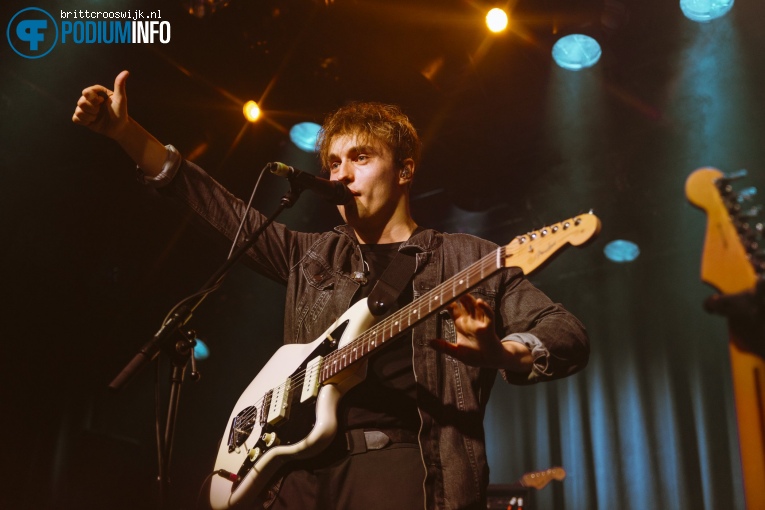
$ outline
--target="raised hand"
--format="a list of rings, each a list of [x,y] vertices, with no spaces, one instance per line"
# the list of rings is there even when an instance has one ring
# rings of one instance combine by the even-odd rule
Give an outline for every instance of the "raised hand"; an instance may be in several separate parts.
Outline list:
[[[115,78],[113,91],[101,85],[94,85],[84,89],[78,101],[72,119],[75,124],[83,125],[96,132],[117,140],[125,129],[129,121],[127,109],[126,82],[129,75],[128,71],[123,71]]]
[[[83,90],[72,118],[73,122],[116,140],[125,151],[141,169],[144,175],[148,177],[154,177],[160,173],[167,158],[167,149],[158,140],[135,121],[129,117],[127,109],[126,80],[129,75],[128,71],[123,71],[115,78],[113,91],[101,85],[93,85]]]

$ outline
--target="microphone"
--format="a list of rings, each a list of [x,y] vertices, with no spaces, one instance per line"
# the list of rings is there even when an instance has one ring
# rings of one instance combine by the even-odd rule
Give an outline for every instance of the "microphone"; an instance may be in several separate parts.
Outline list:
[[[321,197],[333,204],[338,205],[343,205],[349,202],[353,199],[353,195],[346,185],[338,181],[332,181],[315,176],[279,162],[272,162],[267,164],[270,171],[278,176],[285,177],[295,184],[304,189],[309,189]]]

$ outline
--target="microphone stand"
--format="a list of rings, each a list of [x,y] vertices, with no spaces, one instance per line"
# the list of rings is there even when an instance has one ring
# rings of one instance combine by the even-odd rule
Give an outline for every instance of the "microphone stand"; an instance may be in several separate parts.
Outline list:
[[[110,389],[116,391],[124,387],[146,365],[157,357],[161,352],[165,352],[171,359],[172,365],[170,393],[165,423],[164,437],[160,432],[160,404],[158,395],[155,403],[157,415],[158,482],[160,490],[160,508],[164,508],[167,502],[169,483],[169,469],[181,388],[187,364],[191,359],[192,369],[191,375],[194,380],[199,379],[193,355],[196,333],[192,330],[180,330],[191,318],[194,310],[199,306],[209,293],[213,291],[234,265],[255,242],[270,224],[287,208],[292,207],[299,197],[304,188],[290,178],[290,189],[281,199],[278,207],[249,238],[244,241],[192,297],[198,296],[193,306],[182,302],[155,334],[109,384]],[[173,343],[172,338],[173,333],[179,333],[181,338]]]

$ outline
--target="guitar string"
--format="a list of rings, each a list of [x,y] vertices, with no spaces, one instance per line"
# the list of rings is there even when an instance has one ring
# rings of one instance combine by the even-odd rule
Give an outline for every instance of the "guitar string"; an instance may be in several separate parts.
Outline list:
[[[417,319],[413,324],[410,320],[405,329],[409,329],[412,325],[423,319],[419,307],[413,306],[417,303],[431,302],[431,297],[438,294],[443,296],[443,292],[436,292],[438,288],[445,289],[451,284],[454,297],[445,303],[440,298],[438,308],[441,308],[453,300],[462,292],[458,293],[454,284],[461,279],[468,282],[466,289],[470,288],[471,281],[473,285],[479,283],[483,278],[473,282],[475,276],[483,277],[486,269],[490,270],[486,278],[502,267],[496,265],[495,261],[520,252],[520,248],[508,251],[505,246],[501,246],[491,254],[486,256],[465,270],[448,279],[436,288],[424,294],[416,301],[405,306],[395,314],[385,319],[373,327],[372,331],[366,331],[340,350],[351,351],[353,347],[358,347],[366,342],[368,337],[376,337],[378,330],[387,331],[386,326],[398,326],[402,321],[393,320],[396,316],[404,317],[414,313],[414,309],[417,308]],[[304,369],[295,373],[283,383],[270,390],[270,394],[284,392],[288,384],[298,386],[304,382],[306,370]],[[240,417],[245,421],[249,421],[256,417],[265,399],[265,395],[259,401],[255,402],[251,410]],[[341,358],[337,350],[325,356],[322,366],[333,362],[337,358]],[[368,352],[379,346],[376,340]],[[432,311],[430,307],[425,317],[429,316]],[[319,368],[319,373],[323,370]],[[399,335],[401,330],[399,326]]]
[[[508,256],[506,246],[501,246],[465,270],[450,278],[434,289],[426,293],[414,302],[407,305],[391,316],[378,323],[342,348],[327,355],[322,362],[321,366],[327,366],[336,361],[342,361],[342,355],[348,355],[355,348],[363,346],[365,342],[377,336],[378,331],[388,331],[387,326],[399,326],[399,335],[401,331],[400,326],[404,320],[395,320],[396,317],[409,317],[417,311],[417,318],[413,323],[410,319],[405,330],[423,319],[420,307],[415,304],[428,302],[429,309],[425,316],[429,316],[432,311],[430,304],[432,296],[439,294],[443,297],[443,292],[437,292],[438,289],[447,289],[451,283],[452,294],[457,295],[455,283],[461,280],[468,282],[468,287],[482,281],[483,278],[473,281],[474,276],[484,277],[485,270],[491,270],[485,277],[492,274],[502,266],[497,266],[496,261]],[[288,385],[298,387],[305,382],[306,368],[288,377],[286,381],[270,390],[273,400],[273,393],[284,393]],[[255,418],[267,394],[253,405],[251,410],[240,417],[247,422]],[[367,353],[390,340],[394,335],[381,343],[377,340],[370,344]],[[319,381],[326,380],[321,377],[321,372],[325,369],[318,367],[316,376]],[[440,298],[438,308],[442,308],[444,304]],[[511,255],[516,253],[521,250],[515,250]],[[445,303],[451,302],[455,296]],[[342,350],[346,354],[338,354]]]
[[[407,305],[394,314],[378,323],[363,333],[344,347],[325,356],[321,366],[326,366],[335,361],[342,361],[341,351],[352,351],[351,347],[357,348],[371,336],[377,336],[378,331],[387,332],[386,326],[399,326],[398,322],[391,324],[397,316],[409,316],[414,308],[418,308],[417,319],[413,322],[409,322],[404,330],[408,329],[430,315],[434,310],[430,308],[423,318],[420,314],[420,307],[415,307],[416,303],[431,302],[430,298],[438,294],[442,295],[437,308],[442,308],[463,293],[456,294],[454,285],[460,278],[470,280],[478,274],[480,278],[472,284],[473,286],[503,267],[492,263],[496,260],[500,260],[516,255],[526,248],[527,244],[519,244],[515,247],[510,248],[512,242],[507,245],[500,246],[491,254],[486,256],[461,272],[448,279],[434,289],[426,293],[414,302]],[[254,403],[251,410],[240,417],[248,421],[257,416],[266,395],[282,392],[286,390],[287,385],[299,387],[304,382],[306,370],[304,369],[294,374],[283,383],[271,389],[259,400]],[[440,288],[447,288],[451,282],[455,296],[444,303],[442,297],[444,292],[436,292]],[[557,230],[563,239],[572,232],[564,229]],[[378,347],[378,341],[374,340],[374,344],[362,357]],[[561,222],[544,228],[552,230],[554,226],[565,224]],[[332,377],[348,366],[347,365],[332,373]],[[534,232],[521,236],[517,236],[514,241],[530,235]],[[382,341],[382,345],[395,336],[391,335],[388,339]],[[482,274],[485,269],[491,270],[487,275]],[[573,224],[573,218],[565,221]],[[319,381],[326,380],[317,375]],[[319,374],[325,369],[318,368]],[[469,282],[465,290],[471,288]],[[361,358],[357,357],[352,363]],[[403,331],[399,330],[398,335]]]
[[[400,329],[395,335],[402,334],[400,322],[396,316],[412,316],[409,312],[417,312],[417,319],[413,322],[407,319],[408,323],[404,330],[408,329],[427,317],[434,311],[442,308],[463,293],[504,266],[500,260],[516,255],[531,245],[520,242],[523,237],[528,237],[533,240],[536,235],[544,236],[546,231],[552,234],[558,234],[557,239],[565,239],[576,230],[567,230],[570,225],[578,225],[581,221],[573,218],[518,237],[513,241],[519,241],[518,245],[510,249],[510,244],[501,246],[463,271],[455,275],[389,317],[376,324],[341,349],[333,352],[326,356],[322,364],[326,366],[335,362],[342,363],[342,356],[350,357],[353,350],[369,340],[371,348],[368,352],[378,347],[377,332],[384,333],[389,330],[392,334],[386,339],[381,339],[383,344],[395,336],[393,332],[394,325]],[[442,289],[447,288],[451,283],[453,297],[444,302]],[[427,302],[429,308],[423,318],[421,314],[422,307],[415,304]],[[463,282],[459,279],[468,279],[460,293],[455,291],[463,286]],[[435,301],[439,302],[434,309],[429,305]],[[479,279],[473,283],[472,279],[478,273]],[[344,369],[347,365],[332,373],[332,375]],[[489,274],[484,274],[484,270],[489,270]],[[362,356],[366,355],[362,346]],[[356,361],[358,357],[349,361]]]
[[[485,267],[488,263],[515,255],[521,252],[528,245],[520,244],[516,247],[509,249],[510,244],[498,247],[493,254],[488,255],[469,267],[464,271],[448,279],[436,288],[426,293],[414,302],[404,307],[395,314],[385,319],[372,327],[373,331],[367,330],[339,351],[335,351],[326,356],[322,364],[324,366],[335,361],[342,361],[340,351],[352,351],[352,347],[358,347],[366,341],[369,336],[377,336],[377,331],[387,331],[386,326],[399,326],[399,322],[391,324],[396,316],[410,316],[409,313],[413,311],[415,303],[424,303],[427,297],[427,303],[431,302],[430,298],[438,294],[437,289],[448,287],[451,282],[452,286],[452,292],[455,293],[456,288],[454,285],[460,278],[469,280],[466,290],[470,288],[470,282],[474,276],[478,275],[483,277],[472,284],[476,284],[492,274],[503,266]],[[304,382],[306,370],[304,369],[287,378],[284,383],[273,388],[252,406],[252,410],[242,416],[247,422],[257,416],[266,395],[285,391],[287,384],[299,386]],[[442,297],[443,292],[439,301],[438,308],[442,308],[447,304],[457,298],[456,295],[444,304]],[[422,320],[420,311],[418,308],[417,319],[414,323],[409,322],[405,330]],[[368,352],[370,352],[379,346],[376,339]],[[485,269],[491,269],[491,272],[484,276],[482,274]],[[429,309],[425,316],[427,318],[433,310]],[[393,338],[393,334],[389,339],[383,340],[383,344]],[[515,238],[518,240],[525,236],[519,236]],[[356,360],[352,360],[351,363],[359,359],[357,356]],[[319,369],[320,374],[324,369]],[[340,370],[344,369],[346,367],[341,367]],[[458,293],[461,295],[465,291]],[[336,375],[337,371],[331,375]],[[553,227],[547,227],[549,230]],[[366,355],[362,353],[362,357]],[[565,231],[560,232],[565,234]],[[401,331],[399,328],[399,335]]]

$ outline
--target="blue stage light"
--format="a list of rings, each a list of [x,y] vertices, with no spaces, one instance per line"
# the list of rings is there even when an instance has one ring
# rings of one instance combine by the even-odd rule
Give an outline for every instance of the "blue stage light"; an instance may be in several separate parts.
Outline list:
[[[198,360],[203,360],[209,358],[210,352],[208,346],[200,339],[196,337],[196,344],[194,348],[194,357]]]
[[[320,127],[318,124],[311,122],[303,122],[293,126],[290,130],[290,138],[293,143],[303,151],[312,153],[316,152],[316,143]]]
[[[604,253],[607,258],[615,262],[630,262],[635,260],[639,256],[640,252],[639,248],[634,242],[623,240],[614,240],[606,245],[604,249]]]
[[[735,0],[680,0],[680,6],[683,13],[688,19],[698,22],[707,22],[725,15],[733,6]]]
[[[593,66],[599,61],[602,52],[600,46],[596,40],[591,37],[580,34],[572,34],[563,37],[557,41],[553,47],[552,54],[554,61],[561,67],[568,70],[578,70]]]

